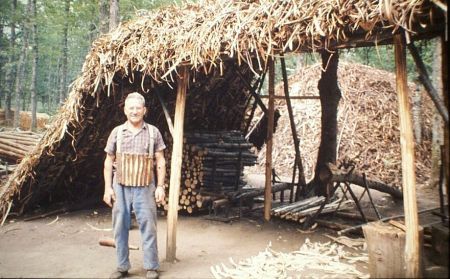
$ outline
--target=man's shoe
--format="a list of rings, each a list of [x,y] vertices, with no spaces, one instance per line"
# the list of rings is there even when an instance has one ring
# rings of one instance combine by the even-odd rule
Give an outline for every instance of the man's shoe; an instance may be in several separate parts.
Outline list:
[[[159,274],[157,270],[148,270],[146,274],[146,279],[157,279],[159,278]]]
[[[118,270],[114,272],[110,275],[110,277],[108,278],[113,279],[119,279],[124,278],[128,275],[128,271],[120,271]]]

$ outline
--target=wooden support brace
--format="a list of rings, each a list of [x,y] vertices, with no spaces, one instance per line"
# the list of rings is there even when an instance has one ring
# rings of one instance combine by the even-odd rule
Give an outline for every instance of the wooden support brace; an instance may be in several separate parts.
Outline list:
[[[417,49],[413,43],[408,44],[408,48],[413,59],[416,65],[417,70],[419,74],[419,79],[425,88],[428,94],[435,105],[436,108],[444,120],[447,125],[449,124],[449,119],[448,110],[445,105],[439,96],[438,92],[434,87],[430,79],[427,71],[423,62]]]
[[[284,86],[283,85],[284,90],[285,98],[289,116],[291,131],[293,137],[295,152],[295,161],[292,179],[292,184],[295,184],[296,168],[298,168],[299,172],[299,182],[297,186],[306,187],[306,182],[303,165],[301,158],[300,147],[299,149],[300,141],[297,134],[294,118],[292,107],[290,99],[289,90],[288,80],[285,62],[283,55],[281,55],[280,60]],[[293,200],[293,192],[291,189],[290,198],[290,202],[294,201]],[[299,189],[296,190],[299,191]]]
[[[160,95],[158,91],[155,92],[155,93],[162,107],[166,120],[169,130],[170,133],[173,138],[173,133],[174,127],[172,121],[172,120],[168,111],[167,106],[166,106],[164,101]]]

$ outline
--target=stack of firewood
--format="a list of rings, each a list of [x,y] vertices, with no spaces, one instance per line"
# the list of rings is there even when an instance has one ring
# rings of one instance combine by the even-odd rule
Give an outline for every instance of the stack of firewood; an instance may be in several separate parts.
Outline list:
[[[223,131],[219,132],[196,132],[186,133],[184,137],[183,152],[181,185],[180,191],[179,208],[191,213],[195,210],[203,207],[205,201],[222,197],[228,193],[239,190],[242,186],[241,178],[244,166],[250,166],[256,164],[257,156],[250,151],[252,145],[245,140],[241,132],[237,131]],[[165,155],[168,159],[166,164],[167,168],[167,182],[170,174],[171,143],[168,139],[168,147],[165,151]],[[165,137],[170,140],[170,135]],[[166,203],[165,208],[168,208]]]
[[[0,158],[11,163],[15,163],[20,160],[28,154],[37,144],[41,138],[41,135],[28,131],[8,130],[10,131],[0,131]]]

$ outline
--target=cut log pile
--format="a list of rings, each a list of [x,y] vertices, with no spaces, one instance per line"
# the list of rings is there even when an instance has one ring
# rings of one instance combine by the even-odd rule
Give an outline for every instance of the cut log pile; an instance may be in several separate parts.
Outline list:
[[[227,193],[237,191],[242,188],[242,183],[241,178],[244,166],[251,166],[256,164],[257,156],[250,151],[252,145],[245,140],[243,134],[239,131],[227,131],[209,132],[195,132],[185,133],[184,138],[184,148],[183,152],[181,186],[179,202],[179,209],[191,213],[200,208],[204,207],[204,202],[224,197]],[[170,172],[171,144],[169,139],[165,152],[165,157],[169,159],[166,163],[167,171],[167,176],[166,180],[168,181]],[[168,194],[166,194],[166,203],[163,207],[167,210]],[[166,135],[166,138],[171,139],[170,135]]]
[[[325,200],[325,197],[321,196],[313,197],[289,204],[280,206],[272,209],[271,214],[272,216],[276,216],[282,219],[303,223],[307,217],[315,214]],[[354,202],[350,200],[342,200],[345,198],[340,198],[342,199],[337,199],[325,205],[320,214],[330,213],[338,210],[342,210],[349,209],[353,207]]]
[[[41,138],[41,135],[28,131],[22,131],[13,130],[9,131],[0,131],[0,159],[14,164],[30,153],[37,144]]]

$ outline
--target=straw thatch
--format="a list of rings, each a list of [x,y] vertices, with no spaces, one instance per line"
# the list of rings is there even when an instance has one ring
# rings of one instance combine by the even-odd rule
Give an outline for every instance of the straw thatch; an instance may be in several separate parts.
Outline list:
[[[112,32],[97,39],[86,58],[80,77],[75,80],[68,98],[40,143],[32,153],[23,160],[9,180],[0,190],[0,216],[4,216],[13,201],[17,211],[22,212],[36,202],[87,198],[101,193],[102,149],[106,136],[113,126],[124,120],[118,106],[126,94],[134,90],[160,92],[169,103],[173,103],[176,69],[187,64],[192,73],[190,95],[195,96],[187,106],[186,124],[191,127],[199,126],[203,129],[240,129],[248,93],[244,82],[236,77],[234,69],[239,68],[249,83],[261,73],[269,56],[292,51],[311,51],[390,42],[393,32],[403,32],[411,39],[433,36],[443,29],[444,23],[430,1],[422,0],[374,1],[340,0],[244,1],[205,1],[178,7],[172,6],[151,13],[141,12],[138,18],[122,25]],[[160,107],[156,112],[151,113],[149,121],[163,124]],[[153,94],[146,94],[151,107],[157,105]],[[239,109],[232,109],[238,103]]]

